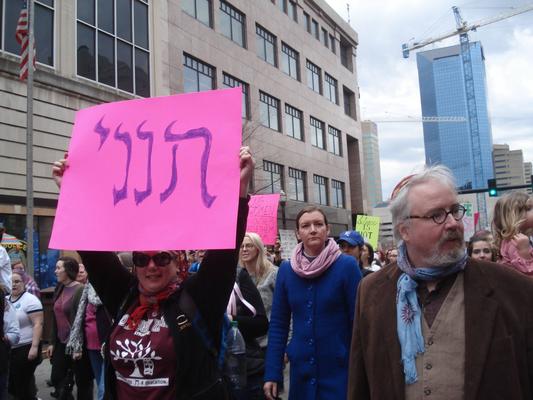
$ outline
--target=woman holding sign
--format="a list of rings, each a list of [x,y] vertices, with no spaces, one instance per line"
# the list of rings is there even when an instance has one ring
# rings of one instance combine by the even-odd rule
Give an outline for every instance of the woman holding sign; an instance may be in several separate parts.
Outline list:
[[[238,248],[230,250],[208,250],[198,273],[183,282],[176,273],[180,259],[177,251],[169,250],[133,252],[134,275],[130,274],[122,265],[114,253],[84,251],[80,253],[96,291],[107,309],[116,319],[104,349],[106,367],[105,386],[106,398],[123,399],[163,400],[168,399],[227,399],[229,395],[218,365],[223,316],[234,284],[238,253]],[[247,146],[240,149],[240,197],[237,227],[236,244],[241,242],[244,235],[248,210],[247,199],[247,189],[254,166],[254,162]],[[53,176],[59,187],[67,164],[66,159],[54,163]]]
[[[295,248],[289,261],[283,261],[278,272],[272,308],[268,340],[264,391],[267,399],[272,400],[278,397],[278,386],[283,380],[283,361],[285,352],[291,364],[289,399],[315,400],[334,400],[346,398],[349,353],[357,287],[361,277],[361,273],[353,257],[341,253],[336,242],[329,235],[330,231],[326,216],[319,207],[309,206],[301,210],[296,217],[297,237],[301,241]],[[287,347],[287,341],[291,316],[293,323],[292,337]]]

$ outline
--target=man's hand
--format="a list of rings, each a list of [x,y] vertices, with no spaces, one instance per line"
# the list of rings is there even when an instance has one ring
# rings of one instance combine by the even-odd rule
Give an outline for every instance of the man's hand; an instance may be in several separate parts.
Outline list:
[[[54,348],[54,346],[53,345],[49,345],[46,351],[47,355],[48,358],[51,359],[53,354]]]
[[[269,400],[274,400],[278,399],[278,386],[277,382],[265,382],[264,387],[263,386],[265,397]]]
[[[30,349],[27,357],[29,361],[35,360],[37,358],[38,354],[38,346],[34,346],[32,345]]]

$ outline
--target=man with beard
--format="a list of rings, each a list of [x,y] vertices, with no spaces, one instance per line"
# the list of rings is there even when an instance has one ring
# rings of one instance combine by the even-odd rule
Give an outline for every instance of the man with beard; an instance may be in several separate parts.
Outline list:
[[[459,204],[451,171],[442,166],[435,166],[403,179],[393,191],[391,209],[395,238],[399,242],[398,260],[363,280],[358,291],[354,329],[351,346],[348,399],[439,399],[533,399],[533,280],[499,264],[468,259],[465,252],[463,218],[466,209]]]

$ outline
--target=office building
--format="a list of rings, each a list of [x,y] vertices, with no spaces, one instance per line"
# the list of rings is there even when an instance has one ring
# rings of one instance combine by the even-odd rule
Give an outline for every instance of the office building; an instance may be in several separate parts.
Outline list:
[[[380,163],[379,144],[377,126],[373,121],[363,121],[361,125],[362,129],[363,152],[364,164],[364,179],[366,186],[366,199],[369,207],[373,207],[382,201],[382,195],[381,174]]]
[[[257,165],[252,190],[258,193],[285,193],[282,222],[292,229],[297,212],[306,204],[317,204],[325,209],[334,235],[350,227],[352,214],[364,212],[361,133],[356,62],[357,33],[322,0],[255,0],[169,0],[153,1],[143,0],[73,1],[35,0],[35,31],[38,62],[33,92],[34,98],[34,186],[36,227],[41,255],[46,252],[57,200],[57,190],[50,177],[50,162],[62,157],[67,148],[76,111],[99,103],[239,86],[243,93],[243,143],[252,146]],[[24,236],[26,191],[25,187],[26,83],[18,80],[19,48],[13,35],[22,1],[3,1],[0,73],[1,106],[0,113],[0,217],[11,234]]]
[[[483,49],[479,42],[472,42],[470,46],[472,80],[465,80],[465,69],[459,45],[431,50],[417,53],[417,59],[422,113],[423,117],[465,117],[466,122],[425,122],[423,127],[426,162],[428,165],[443,164],[447,166],[453,171],[459,187],[465,189],[486,187],[488,179],[493,177],[492,147],[492,136],[487,107],[487,91]],[[475,113],[473,120],[477,120],[477,128],[472,128],[469,117]],[[469,103],[472,109],[469,114]]]
[[[522,150],[511,150],[508,144],[494,144],[493,147],[494,171],[497,187],[502,187],[522,185],[526,184],[525,167]]]

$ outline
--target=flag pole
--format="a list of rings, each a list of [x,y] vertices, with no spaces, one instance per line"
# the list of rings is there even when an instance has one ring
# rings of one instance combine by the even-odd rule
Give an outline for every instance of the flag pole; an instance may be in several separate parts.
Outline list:
[[[33,205],[34,202],[33,197],[33,79],[34,71],[33,67],[34,63],[34,4],[33,0],[27,0],[28,22],[28,61],[27,92],[27,120],[26,143],[26,218],[27,244],[27,271],[30,276],[34,276],[34,247],[33,233],[34,229],[33,216],[34,212]]]

